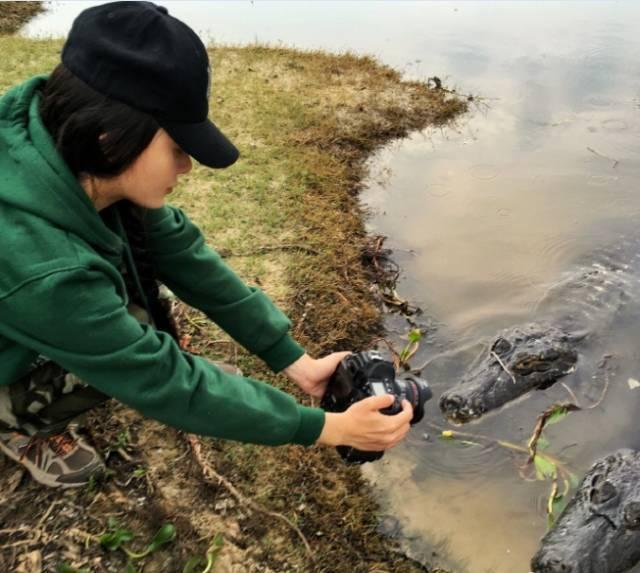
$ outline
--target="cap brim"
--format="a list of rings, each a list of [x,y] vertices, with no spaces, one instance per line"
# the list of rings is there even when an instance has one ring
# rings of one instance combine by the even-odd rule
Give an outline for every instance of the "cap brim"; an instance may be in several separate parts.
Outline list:
[[[182,123],[159,120],[160,125],[183,150],[201,164],[215,168],[224,168],[233,164],[239,158],[239,151],[209,119],[199,123]]]

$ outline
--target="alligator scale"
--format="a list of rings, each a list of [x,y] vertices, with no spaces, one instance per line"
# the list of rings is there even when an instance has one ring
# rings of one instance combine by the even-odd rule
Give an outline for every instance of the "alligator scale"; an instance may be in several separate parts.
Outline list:
[[[640,453],[630,450],[621,450],[596,462],[584,478],[577,492],[562,514],[554,528],[545,535],[540,548],[532,560],[531,565],[533,573],[620,573],[628,570],[640,561]]]
[[[480,417],[536,390],[543,390],[576,369],[581,355],[589,356],[603,339],[602,335],[620,317],[635,316],[640,302],[640,243],[620,240],[615,248],[596,255],[585,264],[578,265],[549,291],[536,309],[534,321],[503,330],[474,361],[457,384],[440,395],[439,406],[446,418],[455,423],[463,423]],[[543,538],[539,549],[531,562],[531,573],[625,573],[640,562],[640,452],[626,449],[618,451],[595,462],[584,478],[575,495],[553,527]],[[627,313],[627,306],[635,306],[635,312]]]
[[[580,266],[552,288],[539,305],[536,315],[542,319],[506,329],[500,333],[467,370],[459,383],[445,391],[440,397],[439,406],[445,417],[456,423],[463,423],[495,410],[535,389],[546,389],[562,377],[575,370],[578,359],[580,344],[596,335],[609,325],[627,301],[636,298],[640,273],[640,243],[626,265],[616,261],[620,258],[618,251],[608,255],[604,254],[588,265]],[[624,242],[617,250],[626,250],[631,246]]]

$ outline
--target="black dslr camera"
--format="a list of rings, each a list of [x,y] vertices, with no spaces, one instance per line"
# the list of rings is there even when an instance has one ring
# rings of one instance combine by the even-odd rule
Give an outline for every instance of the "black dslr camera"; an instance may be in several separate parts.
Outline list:
[[[405,373],[401,378],[396,377],[396,372],[392,363],[386,360],[376,351],[366,351],[349,355],[343,359],[330,379],[325,393],[321,401],[321,407],[328,412],[343,412],[354,403],[370,396],[390,394],[395,397],[393,404],[379,412],[388,415],[393,415],[402,411],[402,400],[407,399],[414,409],[411,425],[418,423],[424,415],[424,403],[433,396],[426,380]],[[384,451],[361,451],[349,446],[338,446],[337,450],[343,459],[350,463],[359,464],[380,459],[383,455]]]

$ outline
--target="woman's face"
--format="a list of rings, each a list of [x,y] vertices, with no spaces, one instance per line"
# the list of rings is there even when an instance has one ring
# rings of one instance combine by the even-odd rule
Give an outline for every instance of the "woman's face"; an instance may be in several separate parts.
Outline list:
[[[122,199],[126,199],[141,207],[150,208],[159,208],[163,206],[167,195],[172,192],[179,175],[187,173],[192,169],[191,157],[181,149],[171,138],[165,130],[159,129],[147,147],[126,170],[116,177],[101,181],[96,190],[98,194],[94,201],[98,210]]]

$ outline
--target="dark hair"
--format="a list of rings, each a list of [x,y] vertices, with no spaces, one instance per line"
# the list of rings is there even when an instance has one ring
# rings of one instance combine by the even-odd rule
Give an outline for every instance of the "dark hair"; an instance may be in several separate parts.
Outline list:
[[[98,93],[70,72],[64,65],[60,64],[54,70],[46,82],[41,98],[39,110],[42,121],[52,137],[58,151],[74,175],[86,174],[106,178],[116,176],[129,167],[148,145],[159,128],[158,123],[149,115]],[[142,289],[147,300],[145,304],[130,273],[124,273],[123,277],[130,299],[142,307],[147,306],[157,328],[168,332],[177,339],[177,333],[158,298],[158,286],[155,279],[155,269],[150,258],[144,221],[145,210],[124,199],[110,208],[117,209],[126,233]]]
[[[111,99],[97,92],[71,73],[64,65],[60,64],[54,70],[45,84],[39,107],[40,115],[45,126],[51,135],[58,151],[75,176],[83,173],[100,177],[116,176],[126,169],[149,144],[159,127],[158,123],[149,115],[134,109],[128,105]]]

